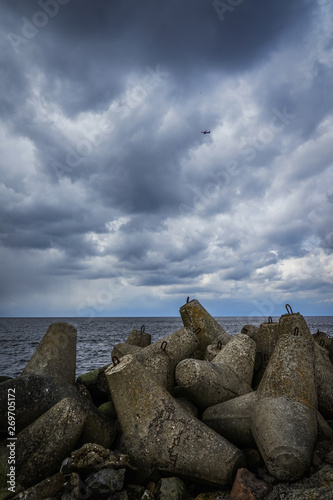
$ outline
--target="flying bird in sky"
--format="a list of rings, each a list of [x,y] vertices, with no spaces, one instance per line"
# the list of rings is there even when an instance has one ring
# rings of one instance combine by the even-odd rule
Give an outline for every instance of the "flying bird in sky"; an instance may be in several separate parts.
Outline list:
[[[205,134],[209,134],[211,132],[206,130],[205,131],[201,131],[201,133]]]

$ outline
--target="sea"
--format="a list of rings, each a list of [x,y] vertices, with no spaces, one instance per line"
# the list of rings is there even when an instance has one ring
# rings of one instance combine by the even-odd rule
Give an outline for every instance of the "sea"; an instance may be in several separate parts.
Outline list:
[[[151,334],[153,342],[181,328],[183,324],[180,317],[105,317],[83,318],[76,317],[72,318],[0,318],[0,339],[1,343],[0,358],[0,375],[14,378],[20,375],[49,327],[52,323],[61,321],[73,325],[77,331],[77,355],[76,376],[106,365],[111,364],[111,352],[115,344],[125,342],[132,329],[140,329],[144,325],[144,331]],[[258,326],[268,318],[258,317],[216,317],[217,322],[222,325],[226,332],[232,335],[239,333],[244,325],[251,324]],[[320,330],[333,338],[333,316],[307,316],[305,318],[312,334]],[[280,317],[272,317],[273,321],[278,321]]]

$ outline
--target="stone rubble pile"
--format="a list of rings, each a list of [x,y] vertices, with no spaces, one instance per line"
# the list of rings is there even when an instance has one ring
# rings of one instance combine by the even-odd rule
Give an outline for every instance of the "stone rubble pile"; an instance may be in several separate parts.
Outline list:
[[[246,324],[238,335],[230,336],[198,301],[189,299],[179,310],[184,327],[153,343],[144,328],[132,331],[125,342],[113,346],[110,364],[75,378],[77,331],[67,323],[54,323],[49,328],[20,377],[3,381],[0,385],[0,488],[0,498],[73,500],[86,498],[112,500],[215,500],[226,498],[242,500],[333,499],[333,340],[322,332],[312,335],[303,316],[286,305],[287,311],[276,323],[270,318],[258,327]],[[16,439],[15,444],[15,493],[8,490],[7,401],[8,389],[15,392]]]

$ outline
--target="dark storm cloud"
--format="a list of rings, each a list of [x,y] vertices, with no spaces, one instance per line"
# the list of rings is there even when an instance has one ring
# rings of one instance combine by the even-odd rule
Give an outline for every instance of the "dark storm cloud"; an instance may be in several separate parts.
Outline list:
[[[0,138],[2,149],[1,226],[2,259],[9,264],[4,270],[4,282],[11,281],[3,292],[12,308],[32,290],[30,302],[53,296],[54,310],[82,311],[82,303],[103,312],[114,306],[103,301],[115,282],[120,303],[129,296],[134,297],[138,286],[146,303],[174,294],[185,295],[188,287],[211,298],[259,300],[268,293],[282,294],[299,286],[299,274],[303,273],[304,290],[322,290],[322,298],[327,301],[330,262],[328,258],[332,248],[330,186],[332,149],[328,139],[332,126],[331,6],[311,1],[243,0],[236,2],[179,1],[164,2],[127,0],[120,2],[67,0],[3,1],[1,7],[1,47]],[[211,135],[201,135],[204,129],[211,129]]]

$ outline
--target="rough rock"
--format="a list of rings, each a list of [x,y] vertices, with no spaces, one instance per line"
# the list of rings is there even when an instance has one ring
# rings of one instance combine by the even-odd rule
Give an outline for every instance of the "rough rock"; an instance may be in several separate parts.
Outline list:
[[[272,486],[257,478],[255,475],[245,468],[242,468],[238,470],[230,495],[230,498],[234,500],[260,500],[264,498],[273,490]]]

